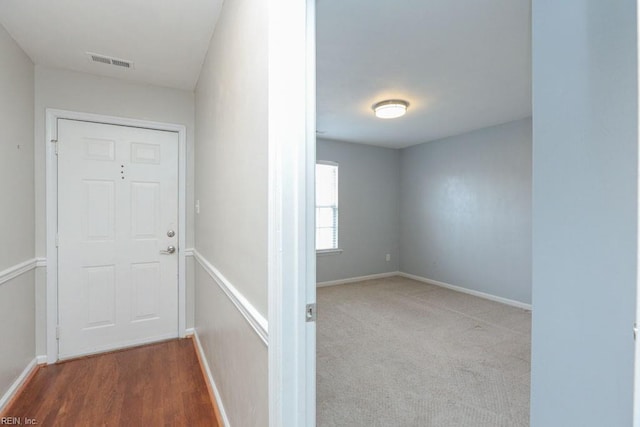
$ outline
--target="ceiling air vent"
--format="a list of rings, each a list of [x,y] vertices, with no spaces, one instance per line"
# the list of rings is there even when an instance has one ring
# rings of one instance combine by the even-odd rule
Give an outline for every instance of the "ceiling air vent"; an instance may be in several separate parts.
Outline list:
[[[104,55],[88,52],[86,54],[90,57],[91,61],[115,66],[125,68],[133,68],[133,62],[128,60],[120,59],[111,57]]]
[[[112,65],[127,68],[131,68],[131,62],[117,59],[112,59],[111,61]]]

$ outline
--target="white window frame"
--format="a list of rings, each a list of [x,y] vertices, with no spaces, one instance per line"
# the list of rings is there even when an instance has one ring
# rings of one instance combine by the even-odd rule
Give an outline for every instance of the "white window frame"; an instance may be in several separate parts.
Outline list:
[[[316,165],[324,165],[335,166],[337,169],[337,187],[335,192],[336,194],[336,208],[337,212],[336,217],[335,231],[336,237],[336,247],[327,249],[315,249],[317,255],[324,255],[339,254],[344,251],[340,248],[339,239],[339,192],[340,172],[340,168],[339,163],[334,161],[320,160],[316,160]],[[317,231],[317,224],[314,228],[314,233],[318,232]],[[314,215],[318,207],[315,203]]]

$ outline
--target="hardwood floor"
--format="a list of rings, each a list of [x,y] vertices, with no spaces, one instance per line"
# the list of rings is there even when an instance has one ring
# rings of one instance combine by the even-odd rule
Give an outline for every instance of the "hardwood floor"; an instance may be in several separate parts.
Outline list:
[[[24,426],[30,418],[40,426],[193,426],[218,427],[216,412],[211,400],[191,338],[187,338],[72,360],[41,367],[22,391],[4,412],[3,416],[19,418]]]

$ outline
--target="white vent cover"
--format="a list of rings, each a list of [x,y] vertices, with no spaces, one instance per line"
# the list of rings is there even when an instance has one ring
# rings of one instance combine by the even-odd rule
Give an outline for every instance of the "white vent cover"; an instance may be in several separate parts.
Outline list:
[[[89,56],[91,61],[100,63],[129,69],[133,69],[133,61],[126,60],[112,57],[105,55],[88,52],[85,53]]]

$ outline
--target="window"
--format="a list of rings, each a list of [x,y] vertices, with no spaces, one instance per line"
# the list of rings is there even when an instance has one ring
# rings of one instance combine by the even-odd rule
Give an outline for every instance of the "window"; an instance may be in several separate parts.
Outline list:
[[[338,164],[333,162],[318,162],[316,165],[316,251],[329,251],[338,249]]]

